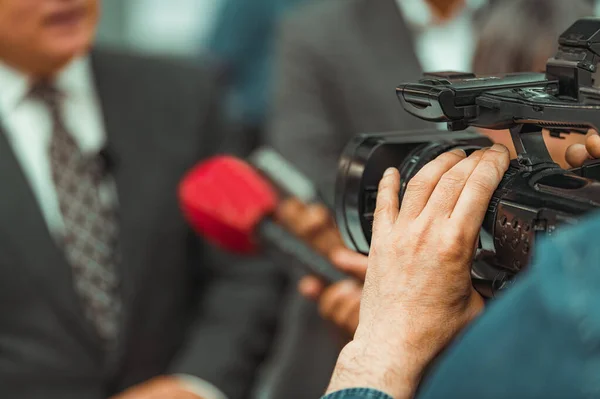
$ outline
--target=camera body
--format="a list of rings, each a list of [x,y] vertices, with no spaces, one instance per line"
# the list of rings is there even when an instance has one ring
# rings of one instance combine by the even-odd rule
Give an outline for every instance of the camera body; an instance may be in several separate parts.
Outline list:
[[[433,122],[447,122],[449,131],[431,130],[425,131],[358,135],[346,148],[340,160],[336,188],[336,218],[346,244],[363,253],[368,253],[378,183],[385,169],[396,166],[401,172],[400,204],[407,184],[425,164],[441,154],[454,148],[461,148],[468,152],[491,145],[490,140],[469,128],[508,129],[518,154],[490,201],[480,236],[480,242],[472,271],[474,285],[484,296],[491,297],[507,286],[528,263],[536,241],[540,236],[555,234],[559,226],[577,223],[589,213],[600,208],[600,161],[590,161],[579,168],[565,171],[552,161],[543,140],[542,129],[548,129],[554,137],[560,138],[561,134],[586,133],[588,128],[599,129],[600,122],[600,73],[597,68],[600,57],[600,19],[584,19],[578,21],[560,37],[558,54],[547,62],[547,73],[528,73],[480,77],[466,73],[447,72],[428,74],[419,82],[399,85],[397,95],[404,109],[419,118]]]
[[[373,217],[378,186],[384,171],[390,167],[397,167],[405,177],[413,170],[417,170],[437,156],[453,148],[474,149],[493,145],[488,138],[471,130],[451,133],[432,129],[401,132],[394,132],[374,134],[359,134],[347,145],[340,159],[336,184],[335,208],[337,225],[345,242],[351,247],[364,254],[368,253],[371,241]],[[403,196],[407,181],[403,179],[400,196]]]

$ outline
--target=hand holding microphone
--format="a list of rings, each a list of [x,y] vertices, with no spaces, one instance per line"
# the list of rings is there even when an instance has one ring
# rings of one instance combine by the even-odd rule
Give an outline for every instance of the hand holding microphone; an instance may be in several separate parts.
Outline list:
[[[180,185],[180,202],[183,211],[192,226],[209,241],[229,251],[243,254],[255,252],[260,244],[268,252],[283,252],[300,261],[310,275],[302,280],[299,288],[302,295],[319,302],[320,313],[353,336],[358,321],[358,313],[363,280],[366,269],[366,257],[350,250],[345,247],[328,209],[320,203],[306,204],[302,201],[316,200],[315,190],[310,190],[310,182],[304,179],[301,194],[293,191],[298,184],[285,188],[285,182],[302,182],[302,176],[289,167],[282,167],[283,160],[263,150],[260,157],[255,155],[253,164],[276,185],[279,190],[303,199],[289,198],[280,201],[274,188],[247,163],[232,157],[216,157],[200,164],[188,173]],[[350,276],[359,278],[354,280]]]
[[[352,337],[358,323],[360,301],[367,264],[367,257],[346,248],[329,209],[319,195],[318,190],[310,180],[277,153],[267,148],[260,148],[249,157],[250,163],[272,182],[287,198],[282,201],[276,210],[276,217],[279,223],[322,255],[326,257],[341,271],[351,277],[338,283],[329,284],[313,276],[306,276],[300,281],[299,291],[307,298],[318,302],[320,314],[325,319],[333,322]]]
[[[358,324],[360,303],[363,284],[367,266],[367,257],[351,250],[345,246],[337,228],[327,208],[320,204],[305,204],[294,198],[283,200],[276,214],[281,224],[317,251],[325,256],[341,271],[354,278],[349,278],[334,284],[328,284],[314,276],[306,276],[300,282],[298,288],[301,294],[307,298],[318,302],[320,315],[325,319],[331,321],[346,332],[349,336],[353,336]]]
[[[198,233],[204,236],[207,240],[228,251],[243,254],[255,253],[260,247],[267,252],[284,253],[293,258],[298,259],[307,270],[324,281],[333,282],[345,279],[346,275],[334,268],[326,257],[316,252],[308,245],[277,223],[274,217],[279,201],[277,193],[265,180],[246,163],[233,157],[219,156],[210,159],[198,165],[188,173],[180,185],[179,192],[181,207],[185,216]]]

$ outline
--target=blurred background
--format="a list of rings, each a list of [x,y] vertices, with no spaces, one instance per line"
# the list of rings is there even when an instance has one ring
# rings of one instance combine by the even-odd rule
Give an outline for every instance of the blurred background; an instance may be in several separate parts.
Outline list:
[[[218,15],[227,0],[172,0],[168,1],[158,0],[102,0],[103,14],[98,33],[98,43],[104,45],[145,53],[185,58],[195,58],[207,49],[209,40],[215,29]],[[418,13],[423,8],[422,1],[400,0],[407,3],[407,7]],[[595,15],[600,15],[600,3],[593,0],[588,0],[595,8]],[[251,4],[254,0],[246,0]]]
[[[224,2],[223,0],[173,0],[169,1],[155,0],[104,0],[102,4],[103,8],[103,15],[98,34],[98,40],[100,44],[146,53],[185,58],[194,58],[206,48],[208,38],[214,29],[218,13]]]
[[[308,177],[320,191],[322,201],[331,208],[338,162],[345,145],[358,133],[411,130],[444,127],[426,123],[405,113],[395,97],[394,88],[400,83],[419,79],[424,71],[458,71],[491,74],[544,70],[546,61],[555,52],[557,37],[578,18],[600,14],[600,1],[592,0],[101,0],[102,16],[95,45],[153,56],[140,61],[139,67],[124,66],[129,78],[108,85],[118,87],[154,62],[156,57],[183,60],[207,66],[205,78],[219,88],[210,92],[210,108],[202,108],[195,97],[183,104],[177,96],[164,100],[175,107],[147,107],[144,101],[161,96],[142,90],[161,79],[148,79],[138,90],[141,94],[132,101],[141,111],[130,119],[137,123],[154,113],[169,122],[164,133],[169,143],[177,143],[173,132],[185,115],[195,118],[222,107],[224,115],[197,135],[209,137],[218,151],[245,157],[261,145],[272,147]],[[229,399],[252,397],[261,399],[318,397],[326,387],[339,351],[353,334],[355,326],[341,325],[311,298],[303,297],[297,288],[302,273],[292,267],[293,259],[282,259],[280,272],[285,275],[284,298],[271,301],[283,304],[276,337],[268,342],[268,353],[260,354],[268,359],[252,391]],[[195,77],[180,76],[180,63],[165,63],[164,85],[180,94],[178,83],[186,88],[193,86]],[[581,137],[570,137],[558,145],[556,140],[549,148],[555,160],[563,166],[565,147]],[[512,146],[507,132],[483,132],[495,141]],[[105,102],[115,107],[114,115],[126,112],[115,105],[122,93]],[[183,150],[197,142],[180,144]],[[352,314],[358,315],[357,300]]]

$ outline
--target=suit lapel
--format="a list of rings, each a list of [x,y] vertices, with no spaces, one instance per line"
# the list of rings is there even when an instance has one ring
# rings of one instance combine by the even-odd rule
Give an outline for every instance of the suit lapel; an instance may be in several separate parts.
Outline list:
[[[72,333],[84,342],[94,356],[99,357],[99,341],[91,325],[86,320],[80,307],[80,302],[73,287],[71,269],[59,248],[51,236],[36,199],[14,154],[5,134],[0,130],[0,181],[7,190],[3,193],[0,214],[2,235],[6,237],[8,248],[13,251],[39,292],[43,293],[63,320],[70,325]]]

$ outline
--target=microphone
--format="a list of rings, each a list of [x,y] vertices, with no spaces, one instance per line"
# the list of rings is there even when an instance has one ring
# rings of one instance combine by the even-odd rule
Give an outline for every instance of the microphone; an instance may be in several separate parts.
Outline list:
[[[179,187],[179,201],[183,214],[195,230],[210,242],[228,251],[240,254],[251,254],[257,252],[260,246],[268,252],[275,250],[297,259],[311,273],[328,283],[333,283],[349,277],[339,271],[324,257],[317,253],[304,242],[276,223],[272,215],[278,206],[279,200],[276,190],[250,166],[243,161],[229,156],[217,156],[199,164],[186,174]]]
[[[333,205],[326,202],[322,194],[315,184],[299,170],[274,150],[268,147],[261,147],[251,153],[247,161],[286,196],[295,197],[305,204],[318,203],[325,205],[331,212],[333,209]]]
[[[316,188],[312,182],[278,153],[267,147],[261,147],[249,155],[248,161],[252,166],[264,176],[268,178],[272,184],[280,190],[284,195],[294,197],[305,203],[319,202],[319,196]]]

